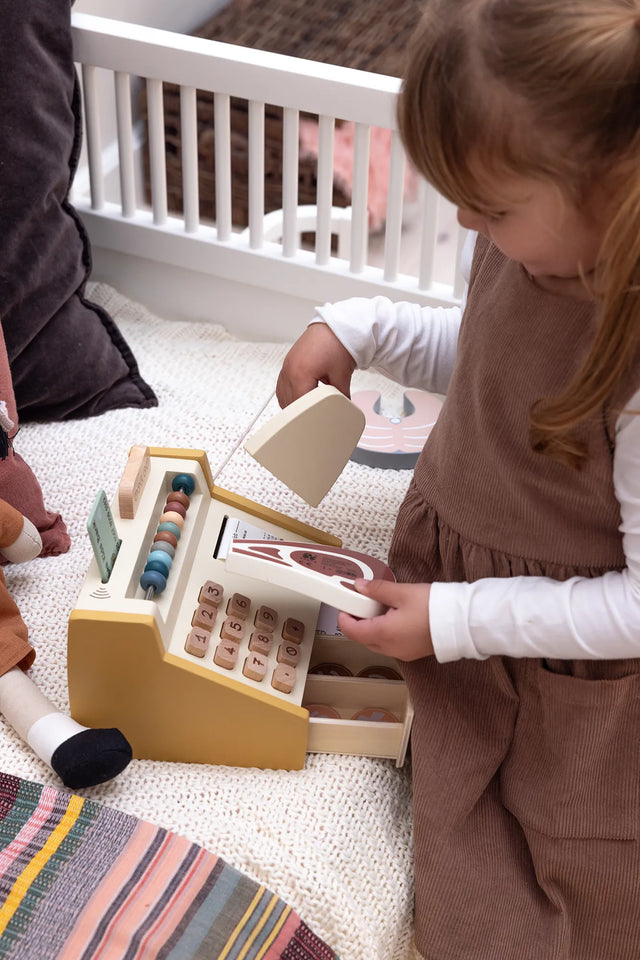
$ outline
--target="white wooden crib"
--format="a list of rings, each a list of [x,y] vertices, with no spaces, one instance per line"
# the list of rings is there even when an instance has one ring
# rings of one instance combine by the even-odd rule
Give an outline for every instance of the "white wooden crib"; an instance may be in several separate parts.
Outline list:
[[[385,295],[427,304],[448,305],[458,300],[463,286],[458,268],[463,232],[450,226],[451,262],[439,262],[436,248],[446,204],[430,187],[420,189],[415,273],[402,272],[404,153],[396,128],[395,103],[399,83],[397,79],[76,13],[73,17],[75,56],[81,67],[85,117],[87,169],[77,177],[73,199],[89,231],[94,250],[94,276],[167,316],[215,320],[237,335],[258,339],[292,339],[303,327],[315,304],[355,296]],[[231,96],[249,101],[249,226],[238,232],[231,227],[232,190],[229,116]],[[384,237],[375,241],[382,251],[374,267],[369,256],[367,189],[371,127],[390,129],[389,179]],[[216,224],[204,224],[199,219],[196,89],[214,94],[216,135]],[[180,85],[184,216],[168,215],[164,140],[163,81]],[[264,101],[283,108],[282,211],[264,216]],[[317,206],[298,207],[299,118],[302,112],[319,116]],[[352,202],[348,211],[332,208],[334,130],[337,119],[355,123]],[[147,85],[148,131],[142,131],[132,109],[132,94],[143,82]],[[151,207],[141,200],[141,145],[146,138],[150,153]],[[315,225],[315,251],[301,248],[299,233]],[[110,144],[104,132],[112,121],[118,134]],[[331,233],[339,234],[338,256],[332,254]]]

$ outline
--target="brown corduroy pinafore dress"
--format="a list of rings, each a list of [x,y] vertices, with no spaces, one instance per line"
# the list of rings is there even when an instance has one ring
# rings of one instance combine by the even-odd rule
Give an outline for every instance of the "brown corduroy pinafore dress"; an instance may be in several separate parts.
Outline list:
[[[403,665],[416,713],[412,736],[414,800],[417,947],[426,960],[631,960],[640,957],[640,660],[592,661],[533,660],[494,656],[482,661],[466,660],[440,664],[432,657]],[[615,404],[583,429],[593,458],[580,472],[530,450],[529,413],[533,401],[558,394],[579,364],[595,328],[593,305],[546,293],[483,237],[476,246],[467,306],[460,333],[457,365],[443,410],[420,459],[398,519],[389,558],[398,581],[472,581],[486,577],[545,575],[561,581],[575,575],[591,577],[624,567],[619,512],[612,484],[613,431],[617,412],[640,383],[640,369],[632,370]]]

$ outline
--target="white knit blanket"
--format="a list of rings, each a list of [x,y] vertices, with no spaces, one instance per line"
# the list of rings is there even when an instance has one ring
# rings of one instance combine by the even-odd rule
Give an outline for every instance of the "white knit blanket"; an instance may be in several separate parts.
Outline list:
[[[92,555],[85,523],[99,488],[112,500],[132,444],[206,449],[214,474],[235,449],[217,481],[220,485],[340,536],[346,546],[385,558],[397,509],[410,478],[410,471],[377,470],[351,462],[319,507],[312,509],[252,460],[239,444],[272,391],[287,345],[236,341],[217,325],[161,320],[102,284],[90,292],[115,318],[160,401],[157,409],[116,411],[93,419],[56,424],[24,424],[15,445],[40,480],[48,508],[62,512],[73,542],[67,555],[6,568],[8,584],[20,607],[38,654],[31,673],[57,707],[68,712],[66,673],[66,626]],[[212,850],[287,900],[343,960],[400,960],[412,956],[412,854],[410,765],[399,771],[392,761],[330,755],[309,755],[304,771],[286,772],[135,760],[114,782],[82,792],[87,796],[180,833]],[[1,767],[10,774],[58,786],[59,782],[2,720],[0,724]],[[381,388],[385,404],[399,404],[400,391],[373,373],[358,373],[357,389]],[[264,416],[277,412],[274,399]]]

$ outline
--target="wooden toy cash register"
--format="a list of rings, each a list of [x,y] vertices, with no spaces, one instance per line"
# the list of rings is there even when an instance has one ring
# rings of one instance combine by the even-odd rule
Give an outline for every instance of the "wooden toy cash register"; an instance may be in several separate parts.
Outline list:
[[[197,450],[133,447],[114,504],[101,503],[108,522],[95,525],[94,557],[69,623],[68,670],[71,713],[79,722],[94,726],[117,726],[129,738],[136,758],[292,769],[301,769],[307,751],[354,753],[404,760],[412,716],[406,688],[393,661],[376,655],[336,634],[331,608],[320,602],[317,590],[284,586],[281,572],[275,578],[245,568],[261,556],[260,544],[274,546],[282,540],[289,549],[286,562],[307,574],[315,566],[314,576],[343,580],[335,589],[348,591],[344,568],[327,572],[327,558],[296,559],[295,543],[334,553],[340,544],[336,538],[214,485],[206,454]],[[364,558],[351,554],[357,575],[382,575],[378,569],[363,573]],[[266,563],[272,568],[280,565],[272,553]]]

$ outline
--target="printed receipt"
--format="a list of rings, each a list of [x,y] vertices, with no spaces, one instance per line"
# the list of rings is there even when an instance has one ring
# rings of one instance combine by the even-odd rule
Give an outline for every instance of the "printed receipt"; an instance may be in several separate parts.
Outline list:
[[[232,541],[236,539],[243,540],[277,540],[282,538],[268,532],[264,529],[251,524],[243,520],[231,517],[226,517],[223,530],[216,553],[216,557],[225,559],[230,548]]]
[[[237,518],[226,517],[225,524],[216,553],[216,557],[225,559],[233,540],[278,540],[282,538],[270,533],[264,529]],[[338,610],[326,604],[321,603],[317,623],[317,633],[333,636],[342,636],[337,625]]]

